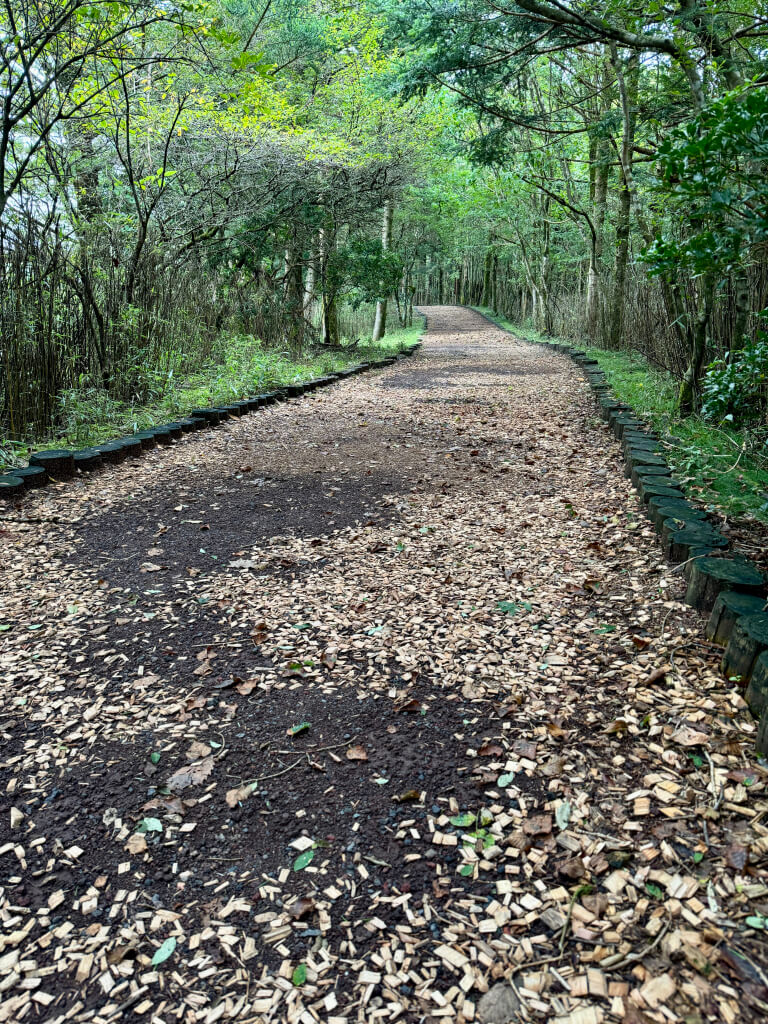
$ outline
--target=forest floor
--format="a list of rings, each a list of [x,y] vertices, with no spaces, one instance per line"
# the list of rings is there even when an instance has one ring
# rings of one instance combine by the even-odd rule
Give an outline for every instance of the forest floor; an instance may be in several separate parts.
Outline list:
[[[755,726],[740,695],[718,672],[718,652],[704,641],[701,619],[684,604],[682,575],[665,563],[586,385],[566,358],[516,341],[470,310],[428,308],[428,333],[419,356],[147,454],[141,462],[30,494],[0,525],[4,582],[0,607],[2,698],[0,1021],[193,1022],[554,1021],[571,1023],[764,1020],[767,1009],[768,773],[754,758]]]

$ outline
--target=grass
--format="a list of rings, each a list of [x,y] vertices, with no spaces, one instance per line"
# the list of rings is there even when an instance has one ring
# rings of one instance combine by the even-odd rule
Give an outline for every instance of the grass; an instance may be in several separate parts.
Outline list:
[[[582,349],[598,362],[618,399],[630,406],[657,431],[666,443],[668,461],[691,496],[731,517],[751,516],[768,524],[768,465],[764,440],[748,433],[723,429],[696,416],[681,417],[674,411],[679,383],[672,375],[650,366],[645,358],[637,352],[615,352],[584,345]],[[557,342],[528,327],[514,324],[486,309],[479,309],[483,314],[525,340],[549,343]]]
[[[49,438],[31,438],[25,442],[0,441],[0,470],[8,470],[25,463],[30,452],[54,448],[84,448],[180,418],[193,408],[224,405],[275,387],[324,375],[355,363],[382,358],[417,342],[423,331],[423,318],[410,328],[392,330],[375,346],[368,342],[333,351],[320,350],[297,360],[282,352],[265,348],[251,336],[240,336],[223,339],[224,361],[214,361],[181,379],[168,375],[158,375],[153,387],[154,397],[146,403],[135,404],[113,400],[104,389],[90,388],[67,392],[59,396],[60,426]]]

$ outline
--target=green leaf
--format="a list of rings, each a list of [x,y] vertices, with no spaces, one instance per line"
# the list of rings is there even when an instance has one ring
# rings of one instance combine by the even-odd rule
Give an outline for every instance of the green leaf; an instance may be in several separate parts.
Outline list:
[[[652,883],[647,883],[645,887],[648,894],[655,898],[659,900],[663,899],[663,892],[660,887]]]
[[[163,832],[163,827],[159,819],[151,817],[145,817],[140,822],[137,829],[138,833],[157,832]]]
[[[761,915],[747,917],[744,922],[749,926],[757,929],[768,930],[768,918],[764,917]]]
[[[462,876],[467,877],[472,876],[474,872],[474,865],[470,863],[462,865],[459,869],[459,872]]]
[[[515,615],[518,610],[518,606],[515,602],[507,601],[497,602],[497,609],[510,615]]]
[[[560,830],[564,830],[567,826],[570,820],[572,809],[572,807],[569,801],[563,801],[558,807],[555,814],[555,817],[557,825]]]
[[[310,722],[304,721],[300,723],[291,727],[287,730],[287,734],[293,737],[298,735],[310,729]]]
[[[151,962],[152,966],[157,966],[167,961],[176,949],[177,941],[175,937],[168,937],[156,951],[152,958]]]
[[[3,624],[1,625],[0,626],[0,632],[4,632],[8,631],[13,627],[9,624]]]
[[[161,754],[158,752],[151,752],[149,760],[153,765],[157,765],[161,758]]]
[[[293,871],[300,871],[307,867],[310,864],[314,857],[315,851],[313,847],[301,853],[295,860],[293,866]]]
[[[515,777],[513,773],[507,773],[500,775],[497,781],[497,785],[501,788],[505,788],[509,786],[513,783]]]
[[[304,963],[300,963],[294,970],[292,976],[292,984],[297,987],[302,986],[307,981],[307,968]]]
[[[455,826],[461,828],[467,828],[471,826],[475,823],[476,817],[475,813],[467,812],[453,817],[450,819],[450,823]]]
[[[693,859],[694,863],[700,863],[704,857],[704,853],[700,851],[696,851],[693,855]]]

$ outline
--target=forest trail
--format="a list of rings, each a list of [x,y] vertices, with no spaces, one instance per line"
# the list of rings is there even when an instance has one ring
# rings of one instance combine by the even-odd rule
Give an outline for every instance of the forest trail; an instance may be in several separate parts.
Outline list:
[[[2,524],[2,806],[0,814],[5,976],[0,1021],[319,1021],[544,1021],[759,1020],[766,963],[758,938],[742,925],[744,897],[733,880],[765,840],[764,783],[744,755],[752,724],[740,698],[722,681],[696,615],[682,603],[683,581],[667,566],[621,466],[619,448],[597,418],[587,386],[566,358],[522,343],[467,309],[432,306],[420,355],[148,454],[144,461],[33,494]]]

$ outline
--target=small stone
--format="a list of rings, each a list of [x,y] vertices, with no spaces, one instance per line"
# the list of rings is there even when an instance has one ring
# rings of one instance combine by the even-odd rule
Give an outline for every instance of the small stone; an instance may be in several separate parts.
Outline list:
[[[504,983],[496,983],[481,999],[478,1005],[478,1020],[483,1024],[515,1024],[519,1020],[520,1002],[512,987]]]

